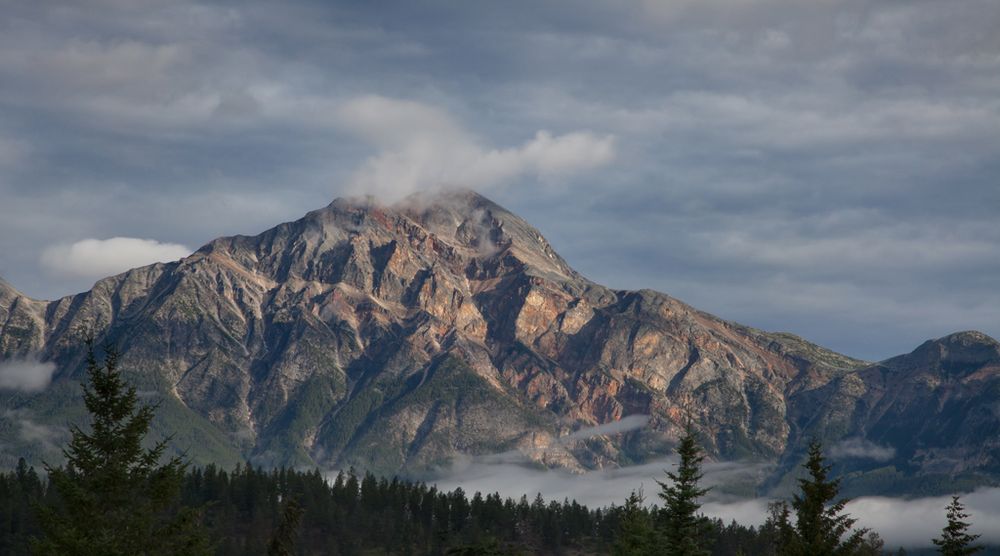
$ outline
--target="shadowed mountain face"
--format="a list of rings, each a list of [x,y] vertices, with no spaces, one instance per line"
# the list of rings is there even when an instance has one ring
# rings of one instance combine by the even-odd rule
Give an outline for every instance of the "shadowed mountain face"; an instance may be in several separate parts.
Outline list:
[[[982,482],[996,484],[1000,477],[1000,343],[980,332],[961,332],[924,343],[910,354],[895,357],[842,376],[819,388],[792,396],[789,401],[791,421],[819,438],[840,440],[832,446],[839,457],[840,471],[845,472],[856,493],[933,493],[971,487]]]
[[[0,432],[6,444],[30,451],[23,420],[37,427],[64,423],[79,404],[76,393],[82,374],[82,338],[89,333],[122,349],[122,364],[145,395],[161,402],[160,430],[178,432],[174,443],[200,461],[250,459],[261,464],[356,466],[384,472],[421,472],[462,456],[515,453],[542,465],[576,470],[627,464],[669,452],[685,419],[691,418],[713,458],[787,462],[815,434],[831,445],[891,447],[892,461],[901,472],[972,471],[997,474],[1000,389],[997,342],[979,333],[963,333],[926,343],[911,354],[873,365],[842,356],[787,334],[771,334],[722,320],[655,291],[613,291],[576,274],[531,225],[474,192],[416,196],[388,207],[369,199],[342,200],[253,237],[218,238],[182,261],[139,268],[98,282],[91,291],[49,303],[27,299],[0,281],[0,360],[42,360],[56,363],[54,383],[41,394],[0,390]],[[631,415],[649,415],[646,426],[622,433],[593,435],[579,431]],[[859,449],[845,449],[847,461],[866,461]]]

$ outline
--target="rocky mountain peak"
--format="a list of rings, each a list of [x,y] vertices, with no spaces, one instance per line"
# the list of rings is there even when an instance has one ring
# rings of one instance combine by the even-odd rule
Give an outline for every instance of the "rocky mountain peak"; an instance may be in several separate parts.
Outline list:
[[[0,361],[10,356],[23,356],[38,349],[42,342],[42,330],[44,329],[43,312],[45,308],[45,302],[32,299],[22,294],[7,282],[0,278]]]
[[[387,203],[373,196],[338,198],[324,209],[310,214],[314,219],[328,225],[345,228],[352,233],[361,233],[372,227],[389,230],[404,220],[456,248],[482,252],[487,255],[495,253],[498,249],[503,229],[516,221],[515,227],[530,228],[527,224],[495,203],[471,191],[463,190],[416,193],[394,203]]]
[[[337,199],[323,209],[311,212],[300,220],[278,226],[255,237],[237,236],[215,240],[200,250],[204,253],[224,254],[246,267],[270,274],[277,280],[291,272],[307,278],[316,276],[317,269],[345,256],[364,266],[378,265],[380,257],[399,260],[401,253],[394,255],[399,249],[410,252],[408,256],[418,267],[447,263],[454,274],[465,274],[468,268],[516,267],[528,275],[544,277],[554,282],[586,282],[560,257],[537,229],[491,200],[468,189],[418,193],[391,204],[370,196]],[[339,280],[343,273],[335,272],[321,281]]]
[[[971,330],[952,333],[935,341],[952,346],[972,346],[981,345],[998,346],[1000,343],[995,339],[979,331]]]
[[[394,208],[417,222],[433,234],[463,248],[471,250],[476,258],[487,259],[499,256],[510,255],[525,264],[527,273],[543,276],[554,281],[581,281],[582,279],[552,247],[539,230],[498,204],[471,190],[450,190],[431,193],[418,193],[396,204]]]
[[[16,300],[23,297],[20,293],[0,277],[0,312],[5,312],[5,309],[9,307]]]
[[[21,295],[12,286],[1,277],[0,278],[0,299],[10,296]]]
[[[922,380],[945,381],[956,379],[962,381],[978,377],[995,376],[1000,377],[1000,342],[980,331],[961,331],[940,338],[927,340],[911,352],[887,359],[871,367],[875,369],[890,370],[896,380]]]
[[[992,362],[1000,363],[1000,342],[981,332],[975,331],[965,331],[955,333],[936,339],[926,341],[910,355],[919,359],[923,364],[934,363],[947,366],[962,365],[977,366]]]

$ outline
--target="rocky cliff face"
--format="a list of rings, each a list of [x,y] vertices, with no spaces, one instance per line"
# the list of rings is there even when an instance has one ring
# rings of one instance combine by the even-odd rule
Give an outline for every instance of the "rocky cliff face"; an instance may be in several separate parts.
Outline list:
[[[43,349],[45,326],[44,311],[47,303],[38,301],[25,297],[0,278],[0,352],[4,357],[0,359],[24,358]]]
[[[963,457],[965,467],[988,468],[998,461],[997,451],[977,451],[976,435],[998,424],[996,342],[971,333],[930,342],[912,354],[871,366],[785,334],[771,334],[715,318],[656,291],[612,291],[577,274],[533,227],[494,203],[469,191],[411,198],[389,207],[368,199],[342,200],[253,237],[218,238],[182,261],[139,268],[98,282],[91,291],[52,302],[31,301],[0,282],[0,359],[34,356],[58,365],[54,385],[41,394],[1,393],[9,437],[18,435],[12,415],[57,416],[81,376],[81,337],[89,331],[119,346],[136,382],[165,404],[163,430],[191,429],[186,448],[198,459],[248,457],[262,464],[357,466],[386,472],[426,470],[458,456],[515,452],[542,465],[580,470],[643,460],[668,451],[686,419],[692,419],[713,458],[776,461],[796,451],[806,436],[820,434],[831,442],[856,438],[889,443],[918,470],[947,466],[949,458]],[[582,430],[631,415],[649,415],[646,426],[625,433],[592,435]],[[945,416],[974,429],[957,436],[936,420]]]
[[[793,395],[790,399],[790,420],[794,426],[829,441],[839,459],[840,471],[859,481],[858,492],[938,491],[935,485],[966,486],[983,482],[995,484],[1000,475],[1000,343],[980,332],[961,332],[938,339],[927,341],[910,354],[898,356],[844,375],[818,388]]]

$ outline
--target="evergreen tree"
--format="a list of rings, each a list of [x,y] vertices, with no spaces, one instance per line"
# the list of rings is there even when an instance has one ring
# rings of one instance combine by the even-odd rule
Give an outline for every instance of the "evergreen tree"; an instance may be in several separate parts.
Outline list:
[[[971,544],[979,538],[979,534],[973,535],[968,533],[969,523],[963,520],[969,517],[958,496],[953,496],[952,501],[947,507],[947,525],[943,528],[941,537],[931,540],[937,546],[940,553],[946,556],[963,556],[972,555],[984,549],[980,546]]]
[[[871,531],[867,531],[867,533],[857,549],[854,553],[857,556],[882,556],[885,554],[884,549],[884,542],[876,532]]]
[[[167,441],[162,441],[147,449],[141,445],[154,415],[154,408],[149,406],[137,407],[136,387],[127,385],[117,367],[119,353],[113,348],[107,348],[104,364],[97,364],[92,342],[87,341],[87,362],[88,384],[83,385],[84,401],[91,418],[90,432],[86,432],[78,426],[71,426],[72,439],[63,451],[66,462],[65,468],[46,465],[50,483],[57,493],[57,501],[38,507],[38,514],[44,536],[32,543],[34,551],[39,554],[123,556],[141,554],[198,554],[207,552],[207,539],[198,525],[193,511],[178,509],[180,489],[187,465],[177,456],[160,465]]]
[[[457,492],[440,491],[425,484],[383,480],[369,481],[369,504],[357,504],[359,481],[350,481],[346,473],[333,483],[327,482],[321,473],[281,469],[265,471],[241,464],[232,472],[212,466],[187,470],[181,490],[183,505],[202,508],[218,556],[266,556],[275,531],[290,531],[295,544],[284,543],[286,553],[355,555],[366,554],[430,555],[459,554],[612,554],[624,537],[639,538],[635,552],[643,553],[642,535],[624,535],[620,532],[642,530],[624,525],[624,506],[593,510],[574,502],[504,499],[498,494],[472,496],[472,502],[463,503]],[[0,554],[16,556],[28,555],[27,537],[40,534],[36,522],[29,519],[31,505],[49,500],[56,488],[39,481],[26,462],[16,470],[0,471]],[[773,555],[780,521],[792,531],[790,505],[781,502],[771,506],[771,517],[760,529],[712,519],[708,534],[714,556]],[[304,511],[298,527],[280,525],[286,501],[294,499]],[[633,523],[652,523],[653,513],[642,507],[639,497],[632,497]],[[461,532],[438,526],[453,523],[452,514],[458,508],[470,509]],[[652,546],[649,554],[669,553],[665,545]],[[191,553],[179,548],[175,554]],[[874,547],[867,554],[880,554]]]
[[[621,509],[621,514],[618,533],[612,552],[613,556],[647,556],[654,553],[655,539],[655,532],[650,522],[648,514],[643,507],[644,497],[641,490],[632,492]]]
[[[491,537],[482,541],[453,547],[447,550],[446,556],[499,556],[518,555],[522,552],[515,550],[509,550],[502,546],[498,540]]]
[[[659,495],[664,501],[662,512],[662,533],[667,552],[672,556],[701,556],[710,554],[706,547],[710,521],[698,512],[700,505],[697,500],[710,489],[700,487],[699,482],[703,475],[700,468],[705,456],[698,444],[695,432],[690,422],[686,426],[677,448],[677,452],[680,458],[676,472],[667,472],[670,483],[657,481],[661,488]]]
[[[772,537],[778,554],[786,554],[790,553],[790,547],[794,546],[796,532],[794,527],[790,521],[791,512],[787,501],[779,501],[768,504],[769,517],[765,524],[765,528],[772,533]]]
[[[304,510],[295,499],[290,499],[284,506],[281,522],[273,533],[269,543],[267,552],[268,556],[292,556],[295,552],[295,547],[299,528]]]
[[[792,504],[796,517],[795,529],[789,529],[787,512],[779,523],[780,537],[778,554],[792,556],[851,556],[871,553],[873,546],[881,542],[876,535],[866,540],[867,529],[853,531],[846,539],[842,538],[850,532],[856,520],[842,513],[848,501],[844,499],[836,500],[839,492],[839,479],[829,479],[830,466],[825,464],[821,444],[814,440],[810,445],[807,460],[803,467],[808,471],[808,478],[799,479],[801,494],[795,495]]]

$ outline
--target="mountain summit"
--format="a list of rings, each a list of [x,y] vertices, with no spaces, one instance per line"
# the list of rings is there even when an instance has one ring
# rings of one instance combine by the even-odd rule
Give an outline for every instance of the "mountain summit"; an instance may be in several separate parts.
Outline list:
[[[174,442],[197,459],[342,468],[351,465],[386,472],[418,472],[444,465],[458,457],[509,453],[546,466],[578,470],[640,462],[669,451],[685,421],[692,420],[713,458],[779,462],[815,434],[831,443],[868,436],[887,414],[857,404],[893,402],[921,407],[921,421],[937,419],[948,365],[929,366],[928,343],[909,356],[930,379],[906,394],[892,392],[899,357],[875,366],[832,352],[789,334],[768,333],[714,317],[657,291],[616,291],[592,282],[573,270],[530,224],[475,192],[420,194],[388,206],[371,198],[343,199],[258,235],[218,238],[181,261],[144,267],[99,281],[91,291],[51,302],[30,301],[0,283],[0,355],[4,359],[33,356],[57,363],[54,385],[41,394],[0,392],[5,418],[56,419],[71,405],[81,370],[81,335],[87,330],[122,349],[121,367],[135,370],[132,379],[161,403],[162,430],[183,429]],[[994,359],[975,355],[988,337],[965,332],[939,341],[944,359],[967,361],[966,375],[995,390],[1000,387]],[[898,454],[924,462],[954,451],[957,438],[936,432]],[[996,424],[997,415],[980,415],[989,405],[985,398],[948,415]],[[999,455],[985,451],[968,469],[995,472]],[[648,416],[609,435],[604,425],[632,415]]]

